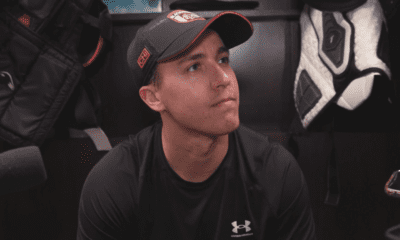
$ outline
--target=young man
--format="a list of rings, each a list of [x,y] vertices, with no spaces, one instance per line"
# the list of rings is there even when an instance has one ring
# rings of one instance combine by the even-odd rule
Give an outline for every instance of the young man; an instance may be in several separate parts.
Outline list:
[[[132,77],[140,87],[139,93],[143,101],[153,110],[160,113],[162,120],[134,135],[114,148],[98,162],[89,175],[83,187],[79,210],[77,239],[141,239],[185,240],[198,239],[256,239],[260,240],[279,239],[315,239],[315,227],[306,183],[301,171],[292,155],[279,144],[269,142],[268,138],[240,124],[239,117],[239,89],[235,74],[229,64],[229,49],[248,40],[253,32],[252,24],[243,16],[232,11],[223,12],[209,20],[184,10],[176,10],[162,14],[138,31],[127,52],[128,63],[133,73]]]

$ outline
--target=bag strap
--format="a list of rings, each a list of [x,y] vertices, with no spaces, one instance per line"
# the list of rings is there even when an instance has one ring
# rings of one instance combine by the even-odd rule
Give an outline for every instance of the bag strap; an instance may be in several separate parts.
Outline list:
[[[338,206],[340,198],[340,189],[339,172],[337,164],[336,151],[334,143],[334,118],[330,124],[329,134],[332,144],[332,148],[331,153],[328,159],[327,176],[327,191],[324,203],[327,205]],[[297,112],[291,124],[290,131],[291,138],[295,135],[301,135],[308,132],[308,131],[304,129],[301,123]]]
[[[77,104],[76,104],[74,113],[75,115],[75,119],[78,124],[78,128],[96,127],[99,125],[97,119],[96,114],[100,109],[101,105],[101,101],[97,92],[94,88],[90,81],[86,80],[81,82],[78,86],[77,91],[79,91],[79,96],[77,100]]]
[[[86,67],[90,65],[97,57],[100,53],[101,50],[104,49],[104,45],[107,44],[103,41],[106,40],[109,45],[112,41],[112,25],[111,16],[107,7],[105,7],[100,13],[100,14],[98,19],[94,17],[87,13],[83,14],[81,18],[85,23],[100,30],[100,34],[98,42],[97,47],[84,57],[84,62],[83,66]],[[104,3],[100,2],[103,6],[107,6]]]
[[[67,45],[66,48],[68,49],[76,46],[79,42],[81,33],[76,34],[77,29],[74,27],[80,19],[86,26],[90,26],[99,30],[99,38],[96,47],[87,54],[83,54],[79,59],[85,67],[89,66],[97,57],[104,48],[105,44],[111,44],[112,40],[112,27],[111,16],[107,6],[100,0],[84,0],[75,2],[67,1],[61,12],[57,18],[56,26],[60,28],[69,29],[64,32],[60,42]],[[99,14],[99,18],[92,16],[89,12],[90,8],[97,8],[99,9],[94,11]],[[75,35],[73,41],[71,41],[71,36]],[[79,29],[81,32],[83,29]]]
[[[93,141],[98,151],[105,150],[109,150],[112,148],[107,136],[105,134],[99,127],[101,123],[97,122],[101,115],[101,100],[98,93],[89,80],[86,79],[85,72],[83,72],[81,80],[77,85],[75,90],[78,91],[78,97],[76,100],[74,112],[74,117],[75,127],[69,129],[70,133],[70,138],[80,134],[75,129],[84,130],[80,133],[88,135]],[[107,6],[99,0],[95,0],[94,4],[99,3],[103,8],[99,14],[99,19],[89,14],[87,6],[91,4],[93,0],[86,0],[84,5],[85,11],[73,7],[79,15],[79,17],[85,24],[98,29],[100,34],[98,43],[96,48],[91,51],[90,53],[83,56],[79,56],[85,67],[89,66],[97,57],[104,48],[103,46],[107,43],[110,44],[112,39],[112,27],[111,18]],[[64,17],[63,22],[67,20]]]
[[[95,127],[99,126],[96,115],[97,116],[101,109],[101,100],[98,93],[89,80],[81,81],[80,82],[77,87],[79,88],[80,94],[78,98],[75,110],[75,119],[81,129],[87,126],[91,127]],[[99,41],[95,49],[85,56],[86,61],[84,62],[83,66],[86,67],[92,63],[99,54],[103,46],[104,42],[103,38],[107,40],[110,44],[112,35],[112,29],[111,18],[109,13],[108,8],[103,2],[99,0],[95,0],[94,4],[99,2],[103,6],[103,10],[99,13],[99,18],[95,18],[87,12],[83,12],[80,16],[84,23],[85,23],[100,30],[100,34]],[[86,5],[84,6],[88,11],[87,7],[89,3],[91,4],[93,0],[86,0]]]
[[[328,183],[326,197],[324,203],[327,205],[338,206],[340,198],[340,188],[339,175],[337,163],[336,152],[334,141],[334,138],[333,131],[329,131],[329,135],[332,142],[332,148],[331,152],[330,157],[328,160],[327,179],[327,185]]]
[[[101,117],[101,101],[99,96],[97,92],[93,87],[90,81],[80,81],[76,89],[80,92],[76,103],[74,111],[74,115],[75,123],[77,123],[77,127],[73,128],[69,128],[69,138],[75,138],[80,135],[89,136],[93,142],[96,147],[97,151],[107,151],[113,148],[107,136],[99,126],[101,125],[101,121],[99,124],[97,116]]]
[[[100,4],[100,9],[99,18],[96,18],[91,15],[87,12],[84,12],[82,16],[81,14],[81,19],[87,24],[100,30],[100,33],[105,40],[111,41],[112,35],[112,31],[111,16],[108,9],[107,5],[106,5],[101,1],[96,1],[96,3]]]

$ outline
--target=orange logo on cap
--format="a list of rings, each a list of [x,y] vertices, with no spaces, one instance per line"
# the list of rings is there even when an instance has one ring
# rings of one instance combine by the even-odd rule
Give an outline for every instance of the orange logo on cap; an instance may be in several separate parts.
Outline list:
[[[172,20],[178,23],[187,23],[192,22],[198,20],[206,20],[205,18],[201,17],[196,14],[187,11],[181,10],[176,10],[170,13],[169,13],[167,17]]]
[[[143,68],[146,63],[148,60],[151,54],[149,52],[146,48],[144,48],[141,53],[137,61],[138,64],[140,68]]]

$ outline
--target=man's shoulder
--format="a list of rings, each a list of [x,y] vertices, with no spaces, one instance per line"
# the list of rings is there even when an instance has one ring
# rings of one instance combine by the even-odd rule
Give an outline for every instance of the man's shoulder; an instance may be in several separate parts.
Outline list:
[[[242,141],[245,143],[255,147],[259,145],[268,146],[272,143],[269,140],[268,136],[264,135],[259,132],[256,131],[250,127],[246,125],[242,124],[240,124],[238,128],[237,128],[235,132],[237,133],[238,140]]]
[[[128,140],[131,145],[132,145],[145,142],[149,142],[156,132],[158,130],[162,127],[162,122],[163,121],[159,120],[158,121],[142,129],[138,132],[135,134],[130,134]]]
[[[279,142],[269,140],[268,136],[261,134],[246,126],[243,126],[237,129],[238,142],[234,145],[241,149],[239,149],[236,154],[242,162],[247,162],[247,166],[250,166],[249,170],[262,182],[271,194],[276,190],[276,186],[283,186],[285,180],[293,171],[297,173],[300,169],[294,156]],[[279,191],[274,192],[279,195]]]
[[[237,154],[241,160],[240,162],[247,162],[243,166],[244,169],[249,169],[249,171],[243,171],[254,175],[253,177],[248,179],[258,179],[256,183],[261,185],[263,190],[268,193],[268,203],[275,211],[279,206],[279,200],[283,190],[284,184],[293,179],[289,179],[293,173],[298,174],[300,169],[293,155],[279,142],[269,140],[268,136],[262,134],[246,126],[238,127],[238,139],[240,139],[237,145],[241,150],[241,154]]]
[[[243,142],[245,146],[249,148],[253,154],[258,155],[260,154],[263,155],[267,154],[268,156],[272,157],[271,154],[276,157],[281,158],[293,158],[292,154],[280,143],[275,141],[271,141],[268,136],[254,130],[250,127],[241,124],[237,130],[237,134],[239,141]]]
[[[142,156],[148,156],[145,152],[150,150],[146,147],[149,147],[152,135],[152,125],[143,129],[139,132],[133,135],[129,135],[128,138],[117,144],[102,157],[95,165],[89,173],[86,179],[85,184],[87,190],[85,194],[94,195],[92,194],[98,195],[108,191],[128,191],[132,184],[129,184],[138,179],[139,174],[139,170],[144,160]],[[127,184],[120,184],[126,182]]]
[[[102,176],[106,171],[108,175],[112,172],[111,176],[118,176],[118,171],[122,169],[128,169],[133,171],[135,168],[139,168],[140,164],[144,160],[139,157],[147,154],[142,153],[151,147],[151,141],[154,136],[154,129],[157,123],[156,123],[143,129],[134,135],[130,134],[128,138],[114,146],[109,152],[100,159],[98,163],[94,166],[92,170],[93,174]]]

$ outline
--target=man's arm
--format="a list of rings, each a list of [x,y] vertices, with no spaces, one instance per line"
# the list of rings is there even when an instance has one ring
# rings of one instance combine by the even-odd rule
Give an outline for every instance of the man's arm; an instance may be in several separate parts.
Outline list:
[[[280,157],[284,158],[287,163],[287,166],[285,170],[284,182],[282,186],[282,190],[277,215],[279,223],[278,226],[277,235],[278,239],[291,240],[312,240],[316,239],[315,232],[315,224],[311,207],[308,188],[302,172],[294,157],[285,149],[279,152]]]

